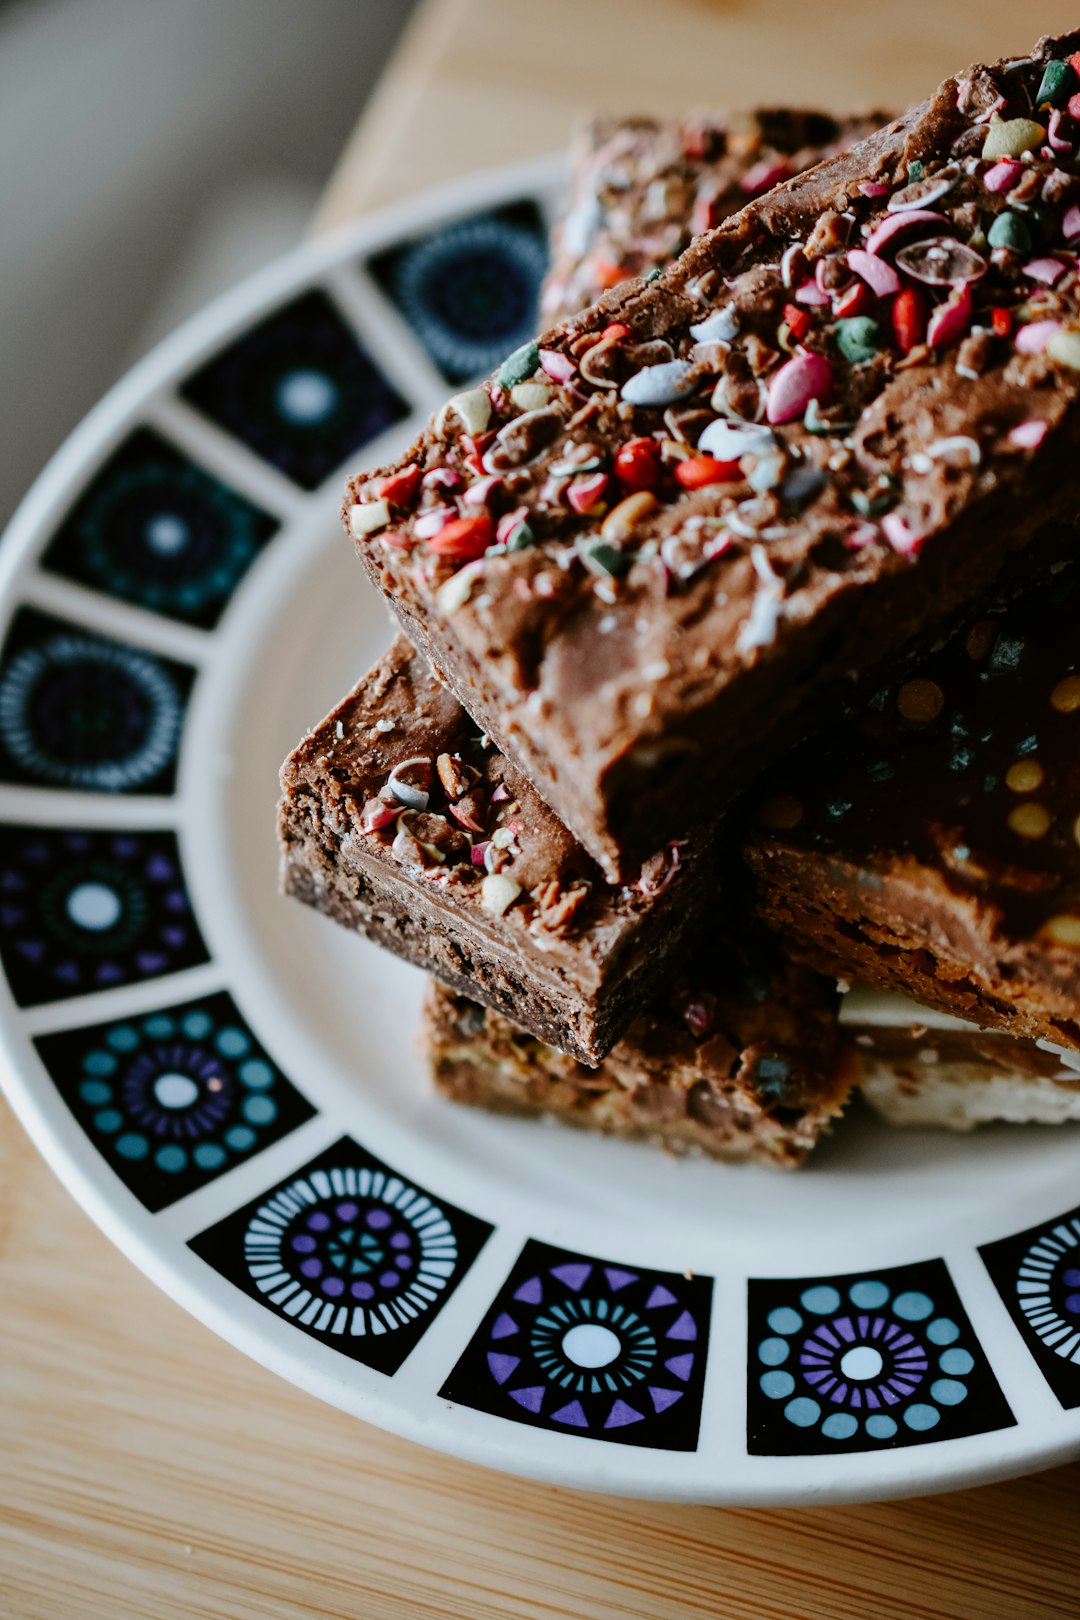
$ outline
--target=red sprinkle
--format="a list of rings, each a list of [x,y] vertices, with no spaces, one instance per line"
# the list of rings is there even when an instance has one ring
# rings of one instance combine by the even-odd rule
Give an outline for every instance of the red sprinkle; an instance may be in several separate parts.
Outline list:
[[[413,504],[419,487],[422,475],[420,465],[411,463],[396,473],[389,476],[381,482],[378,493],[381,498],[400,506],[409,507]]]
[[[625,273],[621,266],[605,260],[594,260],[593,265],[593,272],[599,284],[606,289],[611,289],[620,283],[624,278]]]
[[[1010,310],[996,305],[991,311],[991,324],[993,334],[998,337],[1007,337],[1011,335],[1012,329],[1012,315]]]
[[[614,469],[617,479],[627,488],[634,491],[645,491],[653,489],[658,481],[660,470],[659,452],[655,441],[649,438],[641,437],[630,440],[621,447],[615,458]]]
[[[927,318],[927,309],[925,297],[918,288],[907,288],[899,293],[892,304],[892,321],[897,342],[902,351],[906,353],[924,340]]]
[[[1069,116],[1074,119],[1080,119],[1080,93],[1075,93],[1069,100],[1067,104],[1066,110]]]
[[[869,288],[863,281],[855,281],[837,300],[833,309],[834,316],[838,319],[864,315],[869,313],[873,305],[873,297]]]
[[[441,556],[457,561],[468,561],[481,557],[492,543],[494,538],[494,525],[490,516],[483,512],[475,516],[459,518],[448,523],[428,541],[429,549]]]
[[[801,342],[811,329],[813,319],[809,311],[791,303],[786,303],[783,312],[785,321],[792,336],[797,342]]]
[[[608,324],[601,333],[601,341],[607,341],[616,342],[624,340],[631,336],[631,329],[623,323],[617,322]]]
[[[684,458],[674,464],[674,477],[683,489],[692,490],[719,483],[738,481],[743,477],[739,460],[723,461],[708,455],[697,455]]]

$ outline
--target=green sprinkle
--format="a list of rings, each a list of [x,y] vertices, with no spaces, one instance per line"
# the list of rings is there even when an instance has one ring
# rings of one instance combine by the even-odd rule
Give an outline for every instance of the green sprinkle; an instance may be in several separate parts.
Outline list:
[[[514,552],[531,548],[537,543],[533,530],[526,520],[522,520],[511,531],[505,543],[507,551]]]
[[[625,552],[598,537],[582,538],[578,543],[578,552],[585,565],[594,573],[616,578],[626,570],[632,559],[631,554]]]
[[[1045,103],[1058,106],[1066,101],[1076,87],[1076,75],[1070,63],[1064,60],[1053,60],[1047,64],[1036,97],[1036,107]]]
[[[921,181],[925,175],[925,166],[921,160],[916,159],[910,161],[907,166],[907,176],[908,182],[914,182]]]
[[[536,370],[539,363],[539,349],[536,341],[530,341],[515,350],[503,363],[497,372],[497,380],[501,387],[508,389],[528,379]]]
[[[856,489],[851,492],[850,497],[851,503],[857,513],[866,518],[878,517],[895,506],[896,498],[894,492],[888,491],[871,497],[867,492]]]
[[[655,281],[660,278],[661,272],[660,268],[653,268],[647,272],[643,278],[645,282],[650,283]]]
[[[838,347],[846,359],[853,364],[862,364],[873,358],[880,348],[880,329],[878,323],[870,316],[854,316],[837,321],[835,330]]]
[[[1030,231],[1027,222],[1017,213],[1007,210],[995,218],[987,234],[987,241],[992,248],[1005,248],[1023,252],[1030,250],[1032,244]]]

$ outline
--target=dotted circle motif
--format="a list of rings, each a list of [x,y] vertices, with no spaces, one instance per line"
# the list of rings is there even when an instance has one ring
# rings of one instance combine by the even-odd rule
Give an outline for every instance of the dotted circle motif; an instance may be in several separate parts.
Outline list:
[[[786,1422],[800,1429],[818,1429],[828,1440],[849,1440],[859,1434],[874,1441],[889,1442],[904,1428],[914,1433],[928,1432],[938,1425],[944,1408],[959,1405],[969,1394],[964,1378],[974,1367],[973,1355],[957,1342],[961,1330],[949,1316],[937,1313],[930,1295],[915,1289],[894,1293],[885,1282],[867,1277],[851,1283],[844,1294],[832,1284],[808,1287],[799,1295],[799,1306],[777,1307],[766,1318],[771,1333],[757,1344],[758,1386],[768,1399],[781,1403]]]

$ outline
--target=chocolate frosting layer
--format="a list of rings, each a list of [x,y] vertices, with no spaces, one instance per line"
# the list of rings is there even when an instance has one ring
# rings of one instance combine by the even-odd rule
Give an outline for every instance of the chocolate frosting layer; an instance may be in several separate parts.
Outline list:
[[[451,403],[396,470],[353,481],[346,512],[368,570],[467,705],[609,873],[710,817],[826,682],[863,668],[985,588],[1007,557],[1055,519],[1071,523],[1080,491],[1080,279],[1071,245],[1080,237],[1078,131],[1067,108],[1079,35],[1041,42],[1029,58],[970,68],[890,127],[765,195],[695,242],[652,283],[631,283],[511,358],[489,384]]]

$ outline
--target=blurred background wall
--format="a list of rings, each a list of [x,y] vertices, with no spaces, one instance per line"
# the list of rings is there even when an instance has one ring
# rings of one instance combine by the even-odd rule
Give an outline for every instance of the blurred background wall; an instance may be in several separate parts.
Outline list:
[[[215,293],[299,240],[333,164],[412,9],[411,0],[12,0],[0,5],[0,376],[3,380],[0,426],[0,523],[6,520],[40,467],[89,407],[142,350]]]

